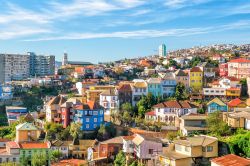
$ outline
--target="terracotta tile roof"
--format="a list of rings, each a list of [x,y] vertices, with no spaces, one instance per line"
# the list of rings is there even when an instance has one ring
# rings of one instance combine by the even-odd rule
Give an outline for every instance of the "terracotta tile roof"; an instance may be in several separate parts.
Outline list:
[[[235,77],[231,77],[227,76],[229,77],[224,77],[230,80],[231,81],[239,81],[241,80]]]
[[[118,88],[119,91],[132,91],[131,86],[130,84],[120,84]]]
[[[227,89],[226,90],[236,91],[240,91],[240,88],[229,88]]]
[[[10,139],[4,138],[0,138],[0,142],[6,142],[10,141]]]
[[[219,166],[249,166],[250,164],[250,160],[243,158],[233,154],[230,154],[220,157],[212,159],[211,162],[215,163]]]
[[[153,108],[195,108],[195,106],[189,102],[187,101],[179,101],[173,100],[175,101],[168,101],[161,103],[158,104],[153,106]]]
[[[6,145],[7,146],[13,149],[19,149],[20,147],[18,143],[14,141],[9,141],[11,142],[7,142]]]
[[[188,74],[183,71],[184,70],[178,69],[175,73],[176,76],[187,76]]]
[[[123,144],[123,140],[122,136],[117,136],[119,137],[115,137],[102,142],[100,143],[103,144]]]
[[[235,99],[234,99],[229,102],[228,101],[228,106],[233,107],[235,107],[242,103],[245,103],[243,101],[238,98],[237,98]]]
[[[93,110],[98,109],[102,109],[102,105],[101,107],[100,104],[98,102],[92,101],[87,101],[89,102],[79,105],[77,105],[73,108],[76,110],[83,110],[88,109]]]
[[[133,135],[131,136],[123,136],[123,139],[126,140],[132,140],[136,137]]]
[[[234,59],[229,61],[229,63],[250,63],[250,60],[243,58],[237,58],[239,59]]]
[[[59,95],[55,97],[50,100],[47,105],[51,106],[52,105],[57,104],[58,105],[62,105],[65,101],[66,103],[66,100],[63,96]]]
[[[192,72],[202,72],[202,70],[198,67],[194,67],[189,71]]]
[[[19,144],[21,149],[45,149],[50,148],[48,143],[33,142],[28,142],[30,143],[21,143]]]
[[[155,116],[155,111],[149,111],[151,112],[147,112],[146,115],[153,116]]]

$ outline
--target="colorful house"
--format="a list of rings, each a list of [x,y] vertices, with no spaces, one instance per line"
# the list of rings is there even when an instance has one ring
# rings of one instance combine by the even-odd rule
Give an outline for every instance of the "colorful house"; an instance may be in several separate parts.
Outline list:
[[[35,154],[43,154],[45,155],[47,160],[47,164],[45,165],[50,165],[50,154],[51,152],[50,147],[50,143],[48,142],[27,142],[23,143],[19,143],[20,151],[20,155],[19,160],[23,160],[27,159],[29,164],[31,164],[31,161]]]
[[[132,89],[132,105],[135,106],[137,102],[141,99],[143,95],[147,95],[148,92],[147,83],[145,80],[141,79],[135,79],[133,80]]]
[[[224,77],[224,76],[228,76],[228,64],[226,63],[222,63],[224,64],[219,64],[219,76]]]
[[[23,107],[11,106],[6,106],[6,113],[8,121],[9,125],[10,124],[16,121],[16,119],[17,121],[19,117],[22,116],[26,115],[28,112],[27,108]]]
[[[121,149],[122,151],[123,145],[123,140],[122,136],[119,136],[99,143],[98,149],[99,151],[99,157],[102,158],[111,158],[115,159],[113,158],[118,154]]]
[[[201,158],[206,158],[208,159],[213,158],[218,156],[218,140],[217,138],[204,135],[200,135],[192,137],[188,137],[185,139],[181,139],[175,140],[173,144],[170,144],[170,146],[164,150],[162,154],[159,155],[159,160],[162,165],[187,166],[191,166],[195,163],[198,163]]]
[[[184,84],[187,89],[189,86],[189,78],[188,74],[183,71],[184,70],[178,69],[175,73],[175,78],[177,83],[181,83]]]
[[[153,96],[158,97],[156,96],[161,96],[162,93],[161,88],[161,79],[159,78],[150,78],[147,80],[148,88],[148,93],[151,93]]]
[[[132,88],[130,84],[131,83],[120,83],[119,87],[117,88],[118,92],[119,100],[119,104],[121,105],[125,103],[131,103],[132,105]]]
[[[74,120],[75,122],[79,122],[81,125],[81,130],[86,131],[93,131],[103,123],[104,123],[104,108],[100,106],[97,102],[90,101],[85,104],[75,106],[74,110],[75,110]]]
[[[132,141],[134,145],[134,152],[137,157],[145,163],[149,160],[154,159],[156,155],[162,152],[162,142],[159,138],[151,137],[149,136],[136,134],[135,138]]]
[[[250,60],[243,58],[237,58],[239,59],[234,59],[229,61],[228,64],[228,75],[231,76],[238,78],[245,78],[250,77]]]
[[[250,130],[250,113],[245,111],[241,111],[239,112],[231,112],[223,113],[223,121],[227,123],[228,125],[229,126],[233,128],[243,128],[247,130]]]
[[[119,108],[119,103],[118,92],[115,88],[114,90],[110,89],[108,90],[103,91],[100,95],[100,101],[99,99],[100,103],[99,104],[104,108],[105,114],[109,114],[113,111],[117,111]]]
[[[177,84],[174,73],[170,72],[168,73],[163,73],[165,74],[161,76],[162,78],[161,84],[162,88],[162,96],[164,97],[168,97],[172,96],[175,92],[176,84]]]
[[[203,71],[198,67],[193,67],[190,71],[189,77],[190,81],[189,79],[189,84],[193,91],[197,92],[201,90],[203,86]]]
[[[32,123],[25,122],[25,123],[20,124],[16,126],[16,142],[24,142],[37,141],[39,139],[41,132],[42,131],[38,128]]]
[[[243,101],[238,98],[237,98],[235,99],[234,99],[228,102],[228,111],[234,111],[235,108],[246,108],[247,106],[247,104]]]
[[[212,113],[218,111],[223,112],[227,112],[228,108],[227,110],[227,105],[222,101],[218,98],[214,98],[214,99],[207,103],[208,111],[208,113]]]
[[[241,88],[228,88],[230,89],[226,89],[226,96],[229,97],[233,98],[236,97],[240,97],[241,93]]]

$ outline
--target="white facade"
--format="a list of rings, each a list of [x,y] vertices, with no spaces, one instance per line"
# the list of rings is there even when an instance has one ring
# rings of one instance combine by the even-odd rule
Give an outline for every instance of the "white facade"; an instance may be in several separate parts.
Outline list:
[[[104,106],[105,114],[110,114],[111,112],[111,110],[118,110],[119,108],[119,103],[118,94],[117,90],[114,90],[114,92],[108,93],[106,93],[106,91],[100,94],[100,104],[103,108]]]
[[[69,147],[67,146],[51,146],[51,150],[54,150],[52,151],[56,150],[61,152],[62,153],[62,157],[64,158],[68,158],[69,156]]]
[[[226,96],[226,88],[203,88],[203,95],[206,96]]]
[[[30,62],[29,55],[11,54],[0,54],[0,82],[4,83],[5,82],[9,82],[13,80],[21,80],[27,78],[28,78],[30,70],[29,69]]]
[[[134,151],[134,145],[132,140],[127,140],[123,139],[123,152],[126,153],[133,153]]]

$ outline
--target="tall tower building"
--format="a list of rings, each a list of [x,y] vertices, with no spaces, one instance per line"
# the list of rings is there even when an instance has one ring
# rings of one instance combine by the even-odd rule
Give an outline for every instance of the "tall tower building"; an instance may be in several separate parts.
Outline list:
[[[159,47],[159,56],[161,57],[165,57],[167,54],[166,49],[166,45],[165,44],[161,44]]]
[[[64,66],[68,64],[68,55],[65,51],[62,62],[62,66]]]

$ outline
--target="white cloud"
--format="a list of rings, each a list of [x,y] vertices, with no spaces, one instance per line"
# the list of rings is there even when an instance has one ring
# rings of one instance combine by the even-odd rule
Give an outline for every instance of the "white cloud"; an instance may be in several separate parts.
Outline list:
[[[209,2],[210,1],[212,0],[166,0],[165,5],[170,8],[181,8],[191,6],[200,4]]]
[[[146,30],[126,31],[117,32],[103,33],[73,33],[62,36],[46,37],[45,38],[31,39],[23,40],[26,41],[39,41],[60,40],[77,40],[86,39],[107,38],[151,38],[162,37],[173,36],[177,37],[194,35],[201,34],[216,32],[219,32],[229,30],[236,30],[241,29],[250,28],[250,20],[244,20],[237,22],[223,25],[215,26],[204,27],[192,28],[174,29],[158,30]]]

